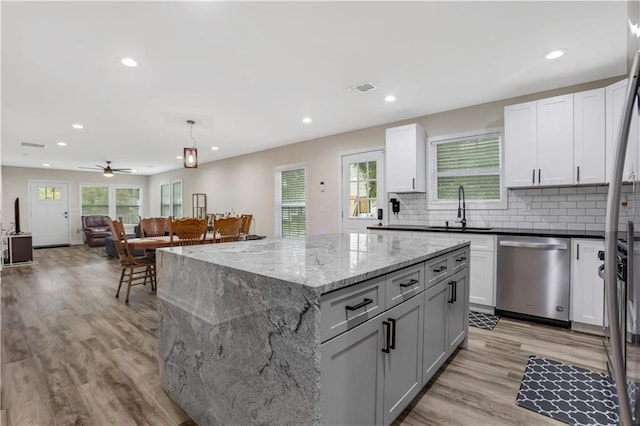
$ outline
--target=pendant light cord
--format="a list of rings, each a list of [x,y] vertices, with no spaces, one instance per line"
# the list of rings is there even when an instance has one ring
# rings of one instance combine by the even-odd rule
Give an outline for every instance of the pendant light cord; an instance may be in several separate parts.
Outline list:
[[[190,128],[189,133],[190,137],[193,141],[193,147],[196,147],[197,143],[195,139],[192,135],[192,130],[194,124],[195,124],[192,120],[192,122],[188,124],[190,124]]]

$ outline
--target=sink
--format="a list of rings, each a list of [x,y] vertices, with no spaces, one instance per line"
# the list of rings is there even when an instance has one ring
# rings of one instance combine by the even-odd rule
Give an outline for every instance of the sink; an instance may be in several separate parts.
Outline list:
[[[439,226],[427,226],[427,229],[442,230],[447,230],[453,232],[478,231],[488,231],[492,229],[493,228],[483,227],[468,227],[463,231],[461,227],[455,227],[449,226],[451,227]]]

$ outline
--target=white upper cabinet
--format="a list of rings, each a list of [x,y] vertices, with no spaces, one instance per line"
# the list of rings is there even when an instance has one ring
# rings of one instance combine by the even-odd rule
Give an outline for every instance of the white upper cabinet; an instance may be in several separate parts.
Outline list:
[[[387,192],[425,192],[426,186],[426,141],[424,128],[418,124],[411,124],[387,129],[385,146],[386,162],[386,178]]]
[[[540,100],[536,102],[537,110],[537,152],[538,184],[546,186],[573,184],[573,94]]]
[[[524,103],[505,107],[505,131],[505,186],[512,187],[531,186],[535,184],[535,170],[537,162],[536,153],[536,102],[528,102]]]
[[[597,184],[605,182],[605,146],[605,88],[601,88],[573,94],[574,95],[574,184]]]
[[[606,183],[610,181],[615,153],[616,146],[623,106],[626,94],[627,84],[628,78],[606,87],[605,93],[606,103]],[[631,124],[624,166],[623,177],[623,181],[632,181],[634,170],[637,174],[638,160],[638,153],[637,148],[639,136],[638,128],[639,124],[636,101],[634,105],[634,112]]]
[[[573,95],[571,94],[505,107],[505,170],[507,187],[527,187],[543,185],[564,185],[573,183]]]

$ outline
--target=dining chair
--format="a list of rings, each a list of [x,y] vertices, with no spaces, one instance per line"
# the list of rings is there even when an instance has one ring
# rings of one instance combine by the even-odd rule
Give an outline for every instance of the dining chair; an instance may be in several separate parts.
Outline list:
[[[174,245],[182,246],[191,245],[202,244],[206,242],[207,226],[207,218],[183,218],[179,219],[175,219],[170,221],[170,230],[171,240]],[[179,239],[174,239],[174,236]]]
[[[122,268],[117,291],[115,297],[119,299],[119,293],[125,278],[128,284],[125,302],[128,305],[131,287],[140,284],[145,285],[150,282],[152,291],[156,291],[156,268],[155,259],[147,257],[134,257],[128,245],[127,236],[124,225],[122,221],[109,219],[109,224],[113,237],[114,244],[116,248]]]
[[[214,230],[215,242],[218,243],[238,241],[240,236],[240,230],[244,220],[240,217],[229,217],[231,218],[214,219]]]
[[[155,218],[147,218],[141,219],[139,224],[140,230],[140,235],[143,237],[155,237],[167,235],[169,231],[170,225],[170,218],[157,217]]]
[[[248,235],[250,232],[250,228],[252,221],[252,215],[250,214],[243,214],[239,217],[242,219],[241,229],[240,230],[240,234],[243,234]]]

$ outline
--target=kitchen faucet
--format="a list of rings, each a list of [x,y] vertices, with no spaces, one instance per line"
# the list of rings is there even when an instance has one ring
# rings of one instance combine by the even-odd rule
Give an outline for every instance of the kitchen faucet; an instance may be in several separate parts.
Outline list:
[[[466,208],[464,188],[461,184],[458,188],[458,203],[459,203],[458,207],[457,218],[456,222],[460,222],[463,231],[466,230]],[[461,199],[462,201],[462,209],[461,206]]]

